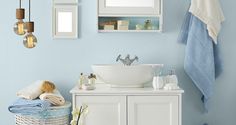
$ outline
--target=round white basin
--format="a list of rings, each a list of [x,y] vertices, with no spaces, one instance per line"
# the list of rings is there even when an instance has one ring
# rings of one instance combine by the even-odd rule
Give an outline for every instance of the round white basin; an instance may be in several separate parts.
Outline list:
[[[142,87],[145,85],[143,84],[149,83],[151,82],[154,74],[154,70],[156,73],[158,69],[159,71],[163,65],[164,64],[142,64],[136,65],[126,66],[119,64],[100,64],[96,65],[92,65],[92,69],[95,74],[97,75],[98,79],[102,80],[103,82],[111,85],[111,87]]]

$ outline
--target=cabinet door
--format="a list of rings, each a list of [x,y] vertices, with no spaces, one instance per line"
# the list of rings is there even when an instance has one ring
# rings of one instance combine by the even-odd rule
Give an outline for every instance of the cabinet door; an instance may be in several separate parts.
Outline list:
[[[76,107],[80,107],[83,103],[84,104],[88,105],[88,113],[83,119],[83,125],[125,125],[126,123],[126,97],[124,96],[76,96],[75,101],[75,105]]]
[[[179,125],[179,115],[178,96],[129,96],[128,99],[128,125]]]
[[[99,14],[100,16],[109,15],[159,15],[161,10],[161,4],[162,0],[98,0],[99,10]]]

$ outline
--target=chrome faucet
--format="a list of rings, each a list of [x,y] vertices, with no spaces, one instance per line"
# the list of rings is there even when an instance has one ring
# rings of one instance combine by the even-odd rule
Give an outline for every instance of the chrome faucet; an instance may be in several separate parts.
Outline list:
[[[138,57],[136,55],[135,58],[131,59],[130,60],[130,55],[129,54],[124,58],[126,59],[122,59],[120,54],[119,56],[118,56],[116,60],[116,62],[120,61],[126,66],[130,66],[135,60],[138,61]]]

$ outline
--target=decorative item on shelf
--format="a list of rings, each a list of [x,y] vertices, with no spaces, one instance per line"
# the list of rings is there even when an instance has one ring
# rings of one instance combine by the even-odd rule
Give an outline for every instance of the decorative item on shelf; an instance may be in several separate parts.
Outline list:
[[[151,20],[146,20],[145,22],[144,29],[147,30],[152,30],[152,24]]]
[[[75,108],[72,112],[72,117],[73,117],[70,123],[72,125],[82,125],[83,123],[82,118],[80,117],[85,117],[87,115],[88,111],[88,106],[84,104],[82,104],[84,105],[79,107],[81,108]]]
[[[37,42],[37,38],[33,35],[34,29],[34,22],[31,21],[31,14],[30,16],[31,12],[31,0],[29,0],[29,22],[26,22],[27,33],[23,40],[24,46],[27,48],[34,48],[36,46]]]
[[[109,20],[111,21],[100,22],[99,25],[99,29],[107,30],[105,29],[105,25],[109,26],[108,25],[110,26],[113,25],[115,30],[116,28],[117,30],[117,21],[115,20]],[[106,26],[106,28],[107,28],[107,27]]]
[[[118,20],[117,23],[117,29],[120,30],[129,30],[129,21],[127,20]]]
[[[136,25],[136,30],[143,30],[143,25],[139,24]]]
[[[115,26],[113,25],[104,25],[104,30],[115,30]]]
[[[25,33],[25,24],[23,20],[25,17],[25,9],[21,8],[21,0],[19,0],[19,7],[20,8],[16,9],[16,19],[18,19],[18,23],[17,21],[14,25],[14,32],[18,35],[24,35]]]

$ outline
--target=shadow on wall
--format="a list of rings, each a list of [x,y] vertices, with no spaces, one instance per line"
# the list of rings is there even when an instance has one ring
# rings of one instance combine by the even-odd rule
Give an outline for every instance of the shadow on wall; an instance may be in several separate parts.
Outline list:
[[[163,9],[164,13],[164,33],[167,32],[176,32],[176,29],[180,29],[178,28],[181,27],[182,23],[181,24],[177,21],[174,20],[182,20],[184,19],[182,15],[186,13],[188,8],[189,8],[190,0],[187,1],[189,2],[181,2],[178,0],[163,0],[164,4],[164,11]],[[187,0],[182,0],[185,1]],[[173,9],[170,9],[171,8]],[[176,11],[177,10],[179,11]]]

